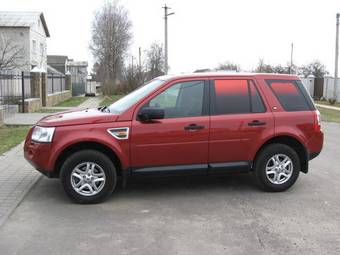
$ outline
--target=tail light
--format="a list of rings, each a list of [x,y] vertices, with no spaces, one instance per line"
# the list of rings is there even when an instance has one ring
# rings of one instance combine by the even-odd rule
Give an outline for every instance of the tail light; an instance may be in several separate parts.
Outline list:
[[[321,131],[321,115],[319,111],[317,110],[315,111],[314,124],[314,130],[318,132]]]

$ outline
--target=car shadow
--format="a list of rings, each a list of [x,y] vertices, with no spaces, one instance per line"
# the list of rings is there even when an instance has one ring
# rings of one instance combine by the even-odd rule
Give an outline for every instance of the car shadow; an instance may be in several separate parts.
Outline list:
[[[227,175],[211,176],[190,176],[151,178],[145,178],[129,179],[124,189],[122,186],[122,180],[119,181],[114,192],[106,201],[113,202],[116,200],[133,199],[162,199],[165,197],[168,199],[175,198],[184,194],[188,197],[192,196],[203,195],[207,193],[215,194],[217,192],[222,192],[222,194],[236,194],[234,193],[245,194],[251,192],[262,192],[257,186],[253,177],[251,174],[225,174]],[[53,202],[64,203],[69,203],[69,200],[63,190],[59,180],[55,179],[42,178],[30,193],[32,194],[29,195],[35,197],[38,193],[41,200],[52,200]]]
[[[195,194],[200,193],[220,191],[233,192],[237,191],[241,193],[252,191],[260,191],[255,183],[252,174],[226,174],[228,175],[210,176],[164,177],[144,178],[129,179],[125,188],[119,183],[113,195],[108,200],[112,200],[125,197],[131,197],[135,198],[148,196],[154,198],[165,196],[170,197],[179,195],[184,193],[188,195],[191,193]]]

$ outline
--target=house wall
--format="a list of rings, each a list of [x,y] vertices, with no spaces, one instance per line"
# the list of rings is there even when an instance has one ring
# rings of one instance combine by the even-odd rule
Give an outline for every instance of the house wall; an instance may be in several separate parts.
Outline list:
[[[2,40],[2,38],[9,38],[9,40],[13,41],[13,43],[24,50],[24,53],[22,57],[17,63],[20,67],[18,67],[18,70],[29,71],[31,70],[30,65],[30,42],[29,38],[30,34],[29,28],[23,27],[0,27],[0,40]]]
[[[45,70],[47,70],[47,53],[46,55],[47,49],[46,37],[45,32],[42,23],[40,19],[38,19],[30,28],[30,50],[31,48],[30,55],[30,62],[31,66],[36,66]],[[33,41],[37,42],[36,43],[35,50],[34,49],[34,45]]]
[[[71,74],[72,79],[72,83],[84,83],[85,85],[87,78],[87,66],[68,66],[68,70]]]

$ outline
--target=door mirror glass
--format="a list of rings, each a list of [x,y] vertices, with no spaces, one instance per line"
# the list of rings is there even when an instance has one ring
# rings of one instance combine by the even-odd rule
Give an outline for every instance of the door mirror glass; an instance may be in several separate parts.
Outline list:
[[[142,121],[147,121],[155,119],[163,119],[164,117],[164,109],[160,108],[154,108],[146,107],[141,109],[138,114],[138,119]]]

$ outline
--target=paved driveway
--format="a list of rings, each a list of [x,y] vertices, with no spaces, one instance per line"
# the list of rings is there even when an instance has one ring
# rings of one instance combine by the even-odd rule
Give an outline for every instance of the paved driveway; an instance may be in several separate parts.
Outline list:
[[[268,193],[258,190],[249,175],[242,175],[213,178],[172,179],[160,182],[156,181],[146,181],[135,183],[130,183],[125,191],[119,190],[106,202],[98,205],[78,205],[70,203],[64,194],[58,180],[41,179],[0,230],[0,254],[163,254],[319,254],[340,254],[340,124],[323,123],[326,134],[326,142],[324,150],[320,157],[312,161],[309,175],[302,174],[293,188],[283,193]]]

